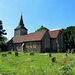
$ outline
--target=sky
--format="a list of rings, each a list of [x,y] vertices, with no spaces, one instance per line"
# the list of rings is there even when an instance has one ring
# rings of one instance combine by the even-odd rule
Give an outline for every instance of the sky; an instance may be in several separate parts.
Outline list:
[[[75,0],[0,0],[0,20],[2,20],[3,24],[3,28],[6,30],[7,34],[7,36],[8,40],[12,38],[14,35],[14,29],[18,26],[20,19],[22,13],[24,25],[28,30],[28,33],[30,33],[34,32],[43,25],[43,26],[48,28],[51,32],[52,29],[59,29],[66,28],[70,26],[75,26]]]

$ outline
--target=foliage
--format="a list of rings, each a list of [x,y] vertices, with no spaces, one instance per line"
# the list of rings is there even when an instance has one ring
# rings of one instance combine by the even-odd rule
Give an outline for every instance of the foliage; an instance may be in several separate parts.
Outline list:
[[[0,41],[0,45],[6,44],[7,38],[7,37],[2,36],[2,40]]]
[[[49,29],[45,27],[41,26],[40,28],[35,31],[36,32],[46,30],[50,31],[49,30]]]
[[[66,47],[69,48],[74,48],[75,46],[75,26],[72,26],[68,27],[66,29],[62,29],[63,38],[65,43],[66,43]]]
[[[7,52],[1,52],[0,55],[0,74],[8,75],[74,75],[75,73],[75,63],[74,59],[75,61],[74,57],[75,59],[75,54],[68,54],[68,57],[64,57],[64,53],[52,53],[52,56],[51,58],[50,56],[49,58],[49,53],[34,53],[34,55],[30,56],[29,53],[27,53],[19,52],[19,56],[15,56],[15,53],[13,52],[10,53],[12,54],[8,54],[7,57],[2,57],[1,54],[4,53],[9,53]],[[51,60],[53,56],[54,57],[56,57],[56,62],[54,62],[53,61],[53,64]],[[62,66],[62,69],[61,67],[62,65],[63,62],[64,64],[64,69]],[[62,73],[64,74],[60,74],[59,69],[61,68],[61,73]],[[72,70],[68,69],[71,68],[72,68]]]
[[[0,19],[0,40],[1,42],[4,38],[3,35],[6,35],[5,30],[4,30],[2,25],[2,21]]]
[[[3,38],[0,42],[0,47],[1,51],[7,51],[7,41],[6,43],[7,39],[7,38],[3,36],[2,38]]]
[[[0,19],[0,49],[3,50],[8,50],[5,48],[7,48],[6,44],[7,38],[2,35],[6,35],[5,29],[4,31],[2,24],[2,21]]]
[[[66,65],[61,66],[61,69],[60,67],[59,71],[61,75],[63,74],[64,75],[66,73],[69,75],[70,73],[68,72],[73,70],[72,69],[75,65],[75,60],[72,61],[72,62]],[[64,65],[66,63],[65,61]]]

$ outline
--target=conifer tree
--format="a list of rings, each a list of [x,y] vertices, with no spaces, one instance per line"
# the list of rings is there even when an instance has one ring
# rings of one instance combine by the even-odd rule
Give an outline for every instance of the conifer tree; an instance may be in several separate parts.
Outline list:
[[[3,35],[6,35],[6,31],[5,33],[6,30],[4,30],[2,25],[2,21],[0,19],[0,40],[1,42],[4,38],[3,39]]]

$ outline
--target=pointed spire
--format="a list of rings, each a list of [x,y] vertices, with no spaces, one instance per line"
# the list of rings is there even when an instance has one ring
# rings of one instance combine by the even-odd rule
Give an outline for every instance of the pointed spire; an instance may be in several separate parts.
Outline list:
[[[20,20],[19,25],[24,26],[23,21],[22,14]]]

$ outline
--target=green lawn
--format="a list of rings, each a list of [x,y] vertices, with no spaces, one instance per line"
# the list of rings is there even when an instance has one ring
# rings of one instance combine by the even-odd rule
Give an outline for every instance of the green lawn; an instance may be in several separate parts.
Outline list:
[[[6,57],[2,57],[1,54],[4,53],[8,53],[6,52],[1,52],[0,55],[0,74],[9,75],[75,75],[75,54],[68,54],[67,58],[65,55],[65,53],[54,53],[50,54],[53,56],[51,57],[50,56],[49,58],[49,53],[44,53],[38,54],[40,53],[34,53],[34,55],[30,56],[29,53],[27,53],[19,52],[19,56],[15,56],[15,54],[13,51],[12,54],[8,54]],[[52,57],[55,57],[56,57],[56,61],[52,63],[51,59],[52,59]],[[66,62],[63,64],[62,64],[65,60]]]

